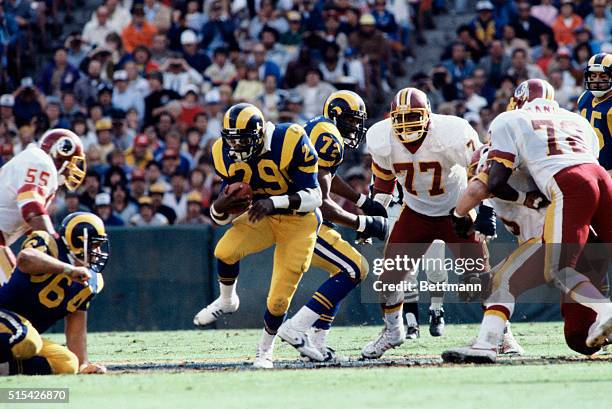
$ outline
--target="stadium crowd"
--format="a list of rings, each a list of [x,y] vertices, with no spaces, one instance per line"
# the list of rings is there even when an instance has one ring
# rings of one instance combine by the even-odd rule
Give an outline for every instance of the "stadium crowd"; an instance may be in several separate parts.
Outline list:
[[[69,127],[81,137],[87,154],[88,174],[80,190],[57,197],[50,211],[57,223],[71,211],[92,209],[109,225],[161,225],[179,223],[211,223],[207,211],[220,186],[211,163],[211,143],[218,137],[225,108],[241,100],[259,105],[267,120],[302,122],[320,113],[325,99],[335,88],[353,89],[367,101],[371,121],[383,117],[388,94],[400,86],[414,85],[427,93],[436,112],[461,116],[469,120],[485,141],[488,123],[504,109],[515,85],[528,78],[547,78],[555,88],[560,105],[572,109],[582,89],[582,71],[590,55],[612,49],[612,8],[606,0],[477,1],[473,12],[468,1],[422,0],[240,0],[133,1],[107,0],[97,7],[81,30],[68,33],[43,66],[36,68],[31,55],[49,48],[47,31],[57,28],[59,1],[0,0],[1,83],[0,112],[0,166],[51,127]],[[414,58],[414,44],[425,44],[424,30],[435,27],[435,14],[452,11],[473,14],[473,20],[457,29],[455,39],[442,53],[439,63],[429,72],[411,70],[410,84],[405,84],[406,67]],[[365,192],[370,178],[368,157],[358,153],[348,157],[343,176],[360,191]],[[67,0],[66,21],[72,20],[72,2]]]

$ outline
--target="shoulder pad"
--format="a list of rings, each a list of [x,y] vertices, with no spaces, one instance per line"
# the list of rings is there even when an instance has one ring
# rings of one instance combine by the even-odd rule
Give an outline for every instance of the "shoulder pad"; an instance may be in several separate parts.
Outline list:
[[[213,161],[214,167],[217,173],[222,177],[228,178],[228,173],[225,164],[222,148],[223,143],[221,137],[214,142],[212,149]]]
[[[22,245],[22,249],[28,248],[32,248],[38,250],[55,258],[58,258],[59,253],[57,243],[55,239],[50,234],[45,231],[35,231],[30,234],[26,238]]]
[[[392,150],[391,141],[391,119],[385,119],[376,123],[371,127],[368,130],[366,134],[366,142],[368,151],[373,155],[380,156],[386,156],[390,155]]]

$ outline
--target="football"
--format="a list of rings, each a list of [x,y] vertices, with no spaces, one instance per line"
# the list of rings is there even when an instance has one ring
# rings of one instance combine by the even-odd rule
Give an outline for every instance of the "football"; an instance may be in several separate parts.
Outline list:
[[[241,182],[237,182],[229,185],[225,187],[224,193],[227,195],[235,195],[232,197],[236,200],[243,199],[249,199],[249,204],[242,206],[236,205],[236,207],[232,207],[227,211],[231,214],[240,214],[247,210],[251,203],[253,197],[253,193],[251,188],[248,184]]]

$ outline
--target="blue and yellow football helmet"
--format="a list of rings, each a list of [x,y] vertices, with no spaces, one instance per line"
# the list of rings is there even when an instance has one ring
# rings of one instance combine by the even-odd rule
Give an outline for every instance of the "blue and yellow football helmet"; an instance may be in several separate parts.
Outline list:
[[[333,93],[329,96],[325,103],[323,113],[325,117],[331,120],[335,124],[343,138],[345,145],[353,149],[358,147],[366,133],[365,122],[367,118],[367,114],[365,104],[362,98],[354,92],[346,90],[341,90]]]
[[[261,152],[264,144],[264,132],[265,122],[263,114],[256,106],[246,103],[239,103],[229,108],[224,116],[221,134],[223,141],[223,147],[227,152],[229,157],[236,162],[246,162]]]
[[[59,234],[63,243],[66,247],[69,257],[73,263],[77,261],[97,273],[102,272],[109,258],[109,251],[108,240],[103,221],[97,215],[87,212],[75,212],[66,216],[62,222]]]
[[[603,96],[612,89],[612,54],[604,53],[600,53],[591,57],[588,62],[584,72],[584,83],[585,89],[591,92],[595,97],[599,98]]]

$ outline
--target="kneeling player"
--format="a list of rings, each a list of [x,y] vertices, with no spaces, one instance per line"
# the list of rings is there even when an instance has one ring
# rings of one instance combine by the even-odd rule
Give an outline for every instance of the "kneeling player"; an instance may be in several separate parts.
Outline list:
[[[235,218],[229,213],[248,205],[249,201],[239,195],[222,193],[211,207],[212,218],[219,224],[227,224],[233,221],[233,225],[218,242],[214,252],[217,259],[220,285],[220,297],[199,312],[194,318],[194,325],[206,325],[212,323],[222,314],[235,312],[240,305],[236,290],[236,282],[239,272],[239,261],[247,255],[260,252],[275,245],[273,270],[264,319],[265,326],[254,364],[257,368],[272,368],[274,340],[278,329],[284,320],[292,298],[303,273],[309,268],[320,224],[320,214],[317,209],[321,204],[321,192],[317,179],[317,154],[303,128],[298,125],[265,123],[261,110],[250,104],[241,103],[231,107],[224,116],[222,138],[216,141],[213,147],[214,167],[226,186],[235,183],[245,183],[251,187],[255,200],[249,211]],[[312,350],[319,361],[323,359],[319,352]]]
[[[324,220],[318,235],[311,266],[319,267],[330,274],[330,278],[321,285],[307,304],[281,326],[278,333],[281,338],[302,353],[312,359],[317,358],[309,355],[313,345],[326,360],[333,359],[334,351],[326,345],[326,337],[342,300],[364,279],[368,272],[368,261],[334,229],[333,222],[355,229],[365,237],[375,236],[384,241],[386,233],[386,210],[384,206],[356,192],[348,185],[338,192],[334,187],[334,183],[341,182],[336,172],[343,159],[345,146],[354,149],[359,146],[365,134],[366,109],[363,100],[354,92],[343,90],[331,93],[324,106],[324,115],[313,118],[306,124],[305,128],[319,156],[318,180],[322,190],[323,202],[321,209]],[[359,216],[345,211],[330,196],[330,190],[358,204],[369,216]],[[312,328],[311,336],[306,332]]]
[[[35,231],[28,236],[17,259],[17,265],[9,281],[0,288],[0,375],[24,374],[29,375],[95,373],[103,373],[107,370],[101,365],[88,362],[86,338],[87,310],[90,300],[103,289],[102,271],[108,259],[107,238],[102,220],[90,213],[78,212],[66,217],[62,223],[59,240],[44,231]],[[40,336],[61,318],[65,318],[66,348]]]

